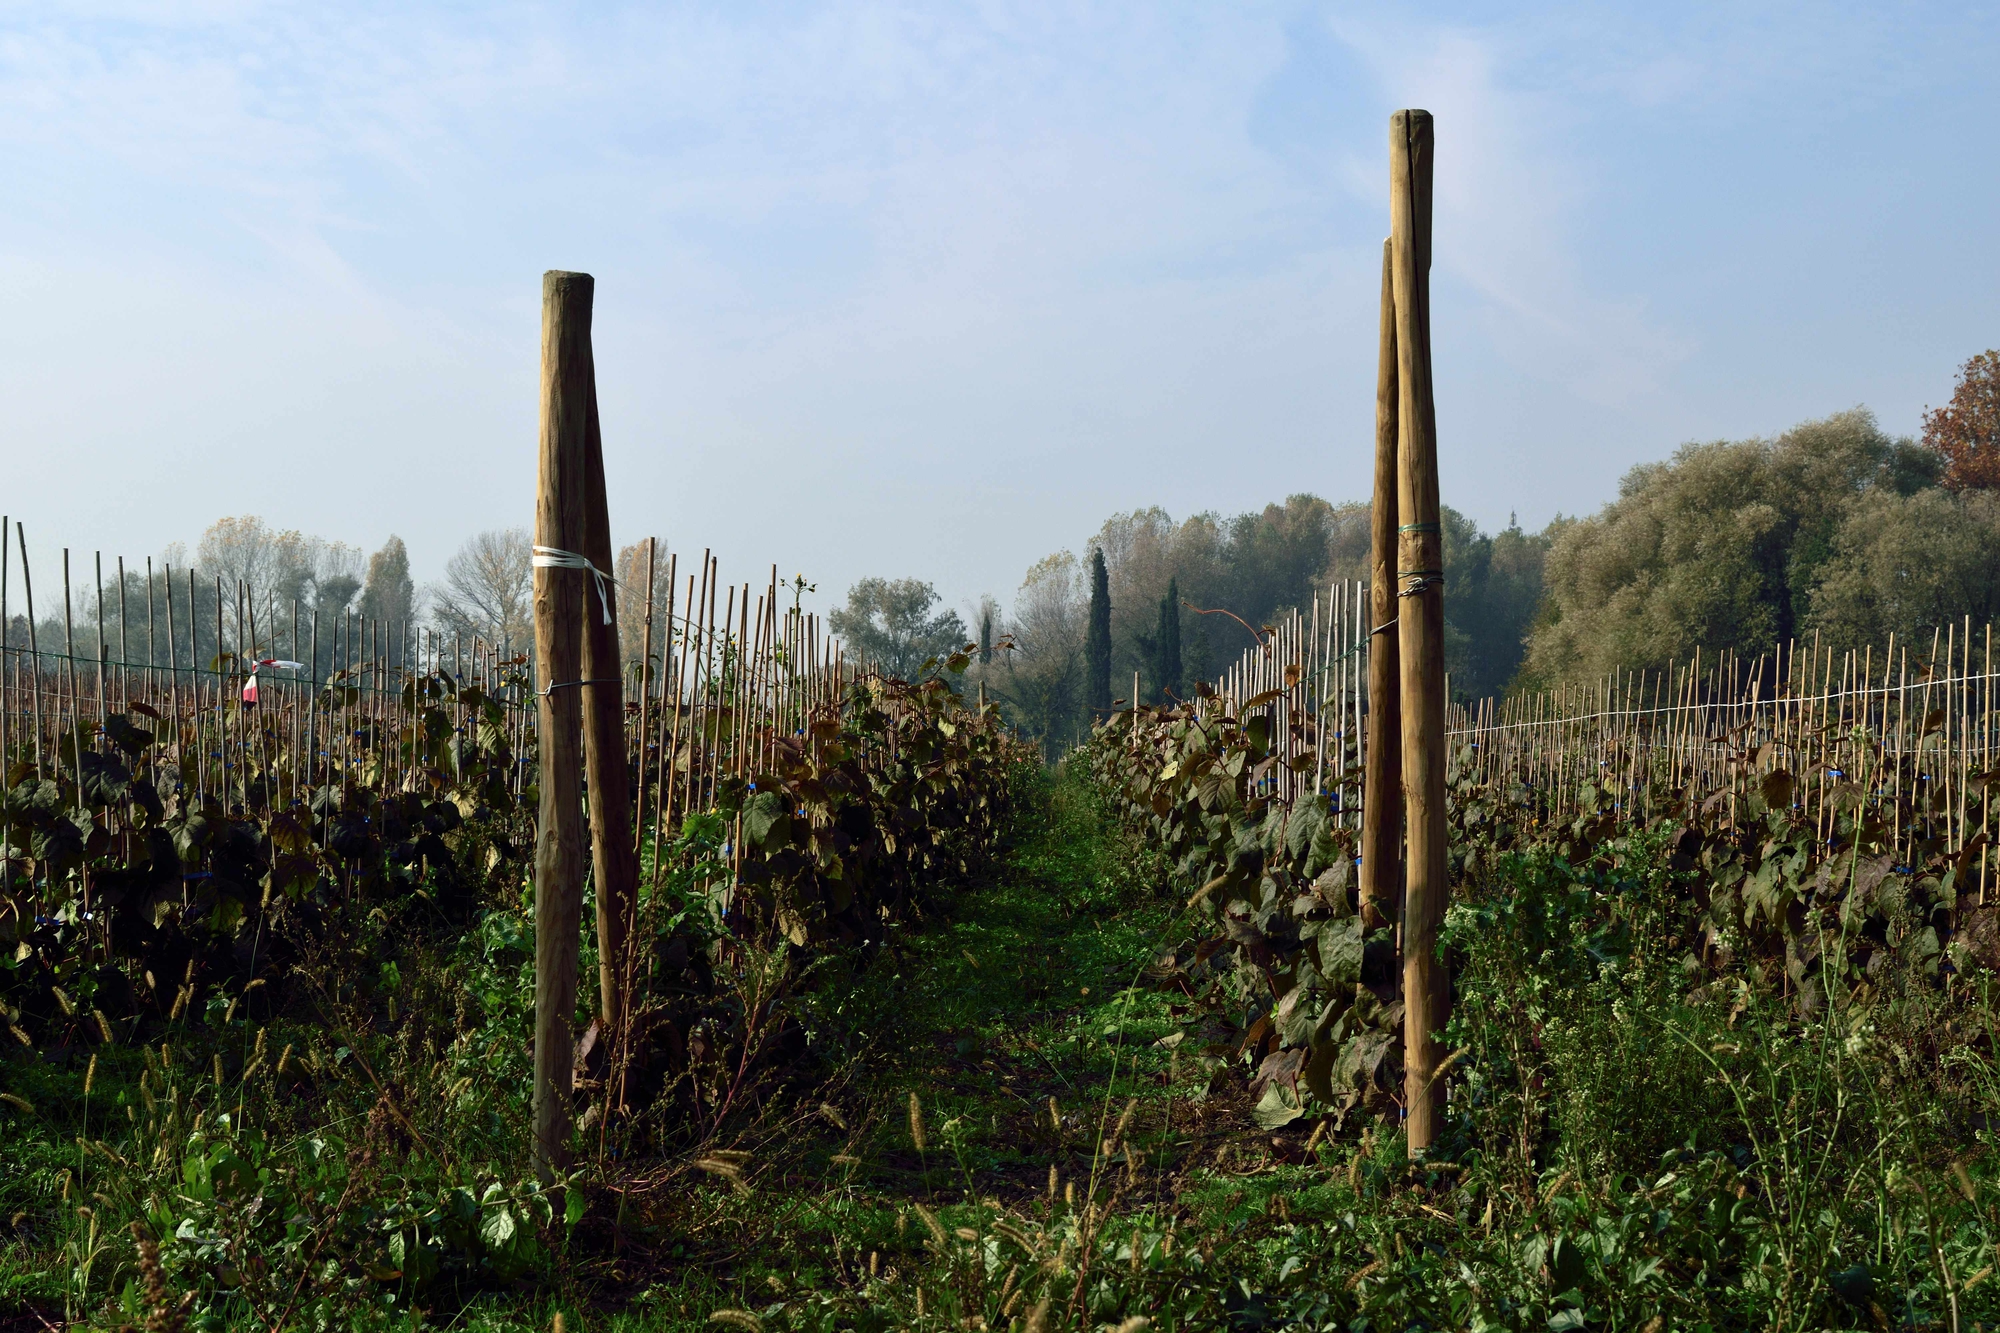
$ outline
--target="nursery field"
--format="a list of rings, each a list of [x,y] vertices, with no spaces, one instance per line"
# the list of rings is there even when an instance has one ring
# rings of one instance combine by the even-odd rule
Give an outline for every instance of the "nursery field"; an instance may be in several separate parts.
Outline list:
[[[1878,651],[1800,639],[1746,661],[1724,653],[1498,702],[1450,699],[1427,343],[1429,116],[1396,113],[1370,586],[1340,583],[1266,627],[1216,682],[1113,698],[1103,561],[1092,572],[1089,737],[1054,761],[1004,723],[970,644],[894,674],[845,650],[777,579],[724,585],[710,556],[614,578],[585,274],[545,274],[541,452],[532,558],[535,650],[278,603],[270,588],[148,565],[79,593],[65,552],[59,620],[37,614],[22,540],[20,635],[0,523],[0,1304],[13,1328],[238,1329],[1248,1330],[1990,1328],[2000,1324],[1999,902],[1992,895],[1996,719],[1990,630],[1965,621]],[[618,599],[646,608],[621,645]]]
[[[310,721],[241,709],[240,678],[174,727],[143,712],[64,733],[77,760],[17,758],[7,806],[12,924],[0,1185],[9,1230],[0,1289],[20,1328],[1103,1328],[1974,1328],[2000,1322],[1994,921],[1978,900],[1977,849],[1952,844],[1958,802],[1924,802],[1941,746],[1914,746],[1900,787],[1891,746],[1867,795],[1830,810],[1780,800],[1774,751],[1759,774],[1716,766],[1717,802],[1673,746],[1592,793],[1519,780],[1462,745],[1453,777],[1454,894],[1441,945],[1455,982],[1440,1140],[1414,1163],[1401,1142],[1393,932],[1360,921],[1340,765],[1322,764],[1315,694],[1124,711],[1052,771],[950,686],[951,661],[915,686],[851,672],[787,727],[721,664],[655,695],[630,757],[636,790],[709,791],[645,826],[629,1033],[600,1037],[592,995],[580,998],[571,1165],[549,1184],[534,1172],[530,1096],[534,926],[519,789],[533,792],[503,694],[415,670],[388,696],[298,690],[352,748],[293,800],[278,742]],[[229,752],[207,726],[256,742]]]

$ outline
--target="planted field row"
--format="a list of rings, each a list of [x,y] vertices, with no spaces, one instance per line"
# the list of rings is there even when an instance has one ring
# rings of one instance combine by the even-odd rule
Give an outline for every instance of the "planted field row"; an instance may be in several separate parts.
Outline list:
[[[1833,653],[1806,643],[1761,660],[1696,660],[1672,672],[1634,674],[1555,694],[1450,709],[1447,814],[1454,913],[1477,912],[1493,886],[1519,874],[1523,857],[1555,856],[1579,872],[1662,877],[1689,986],[1722,979],[1765,987],[1803,1016],[1823,1010],[1832,987],[1858,1001],[2000,962],[2000,908],[1988,908],[1994,715],[1988,632],[1941,630],[1932,653]],[[1366,700],[1338,677],[1340,644],[1367,644],[1366,625],[1332,636],[1296,616],[1196,701],[1120,712],[1101,727],[1085,754],[1130,821],[1170,855],[1212,937],[1167,969],[1212,1015],[1211,1058],[1247,1061],[1264,1120],[1279,1124],[1315,1105],[1338,1112],[1364,1104],[1389,1114],[1403,1105],[1399,866],[1364,877],[1358,803],[1370,729]],[[1369,881],[1390,891],[1371,900]]]
[[[1961,883],[1985,898],[1994,874],[1991,784],[2000,747],[1991,626],[1975,626],[1969,620],[1936,629],[1929,642],[1843,650],[1796,640],[1757,658],[1699,654],[1669,670],[1624,672],[1548,692],[1448,704],[1446,733],[1455,770],[1465,779],[1507,794],[1507,804],[1532,823],[1564,823],[1586,814],[1640,827],[1693,805],[1742,815],[1752,794],[1797,810],[1829,838],[1837,815],[1859,803],[1897,830],[1893,847],[1905,861],[1942,847],[1971,856]],[[1271,766],[1259,777],[1258,792],[1283,803],[1313,792],[1327,794],[1339,827],[1357,826],[1371,722],[1365,654],[1374,636],[1361,586],[1338,586],[1307,615],[1295,612],[1232,665],[1215,687],[1212,709],[1269,738]]]
[[[109,1041],[91,1016],[101,1012],[121,1042],[201,1020],[210,1005],[275,1017],[297,999],[295,967],[312,957],[373,972],[357,922],[379,911],[465,922],[520,893],[535,843],[537,676],[532,661],[491,644],[350,617],[314,627],[246,588],[185,581],[178,570],[161,580],[160,603],[122,621],[153,626],[147,640],[91,660],[38,643],[0,643],[0,748],[8,780],[0,797],[0,936],[6,1018],[19,1041],[42,1050]],[[777,586],[723,585],[710,558],[682,581],[673,560],[651,573],[669,585],[627,671],[626,756],[642,882],[626,926],[634,945],[617,965],[636,999],[615,1034],[619,1061],[646,1069],[649,1091],[691,1060],[687,993],[712,994],[736,950],[878,940],[928,882],[961,873],[983,853],[1006,803],[1007,773],[1022,756],[991,709],[952,690],[962,653],[915,683],[885,678],[825,637],[816,618],[781,605]],[[200,636],[185,617],[195,605],[212,620]],[[687,1113],[706,1119],[701,1094],[688,1093]],[[193,663],[188,645],[205,641],[211,656]]]

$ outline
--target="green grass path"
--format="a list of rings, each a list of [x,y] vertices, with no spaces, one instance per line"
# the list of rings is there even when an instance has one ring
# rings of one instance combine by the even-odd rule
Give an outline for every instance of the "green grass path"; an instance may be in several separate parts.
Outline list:
[[[1143,855],[1109,837],[1080,782],[1038,788],[995,877],[964,889],[855,975],[823,976],[798,1006],[828,1078],[745,1143],[744,1191],[691,1174],[683,1206],[660,1220],[661,1246],[644,1274],[620,1273],[641,1289],[612,1321],[618,1327],[674,1327],[721,1306],[745,1309],[781,1326],[817,1326],[806,1311],[823,1306],[828,1327],[892,1326],[915,1317],[915,1287],[939,1265],[918,1205],[946,1228],[979,1231],[1000,1214],[1051,1225],[1097,1198],[1128,1216],[1165,1216],[1209,1142],[1241,1118],[1194,1099],[1171,1050],[1158,1040],[1177,1029],[1168,994],[1143,985],[1142,972],[1174,939],[1181,903],[1163,897]],[[1128,1109],[1132,1160],[1105,1161],[1099,1147]],[[1243,1206],[1243,1190],[1222,1202]]]

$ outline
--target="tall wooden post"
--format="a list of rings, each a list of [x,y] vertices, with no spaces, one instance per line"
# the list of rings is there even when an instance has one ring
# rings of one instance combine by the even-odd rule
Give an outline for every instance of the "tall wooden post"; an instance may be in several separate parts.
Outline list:
[[[622,661],[618,636],[616,591],[607,578],[587,593],[583,616],[582,703],[600,967],[600,1017],[604,1036],[623,1030],[626,936],[637,879],[637,854],[633,840],[622,690]],[[614,569],[594,372],[590,376],[585,463],[585,529],[581,546],[571,547],[608,575]],[[588,364],[591,351],[587,338],[581,352]]]
[[[1398,392],[1396,314],[1392,268],[1394,243],[1385,240],[1382,277],[1374,481],[1371,515],[1370,612],[1371,632],[1368,654],[1368,729],[1365,759],[1359,900],[1365,928],[1373,929],[1400,915],[1403,803],[1401,788],[1400,664],[1398,612]]]
[[[1436,960],[1437,937],[1449,888],[1446,856],[1442,546],[1432,378],[1428,276],[1431,252],[1433,127],[1428,111],[1394,112],[1390,126],[1393,290],[1395,300],[1398,386],[1398,587],[1403,729],[1403,779],[1407,849],[1403,940],[1407,1141],[1412,1157],[1426,1151],[1434,1139],[1442,1088],[1434,1082],[1440,1054],[1433,1035],[1445,1025],[1449,1001],[1445,977]]]
[[[572,1018],[576,1000],[583,859],[581,687],[581,621],[591,578],[586,570],[537,565],[533,572],[540,798],[535,867],[536,944],[533,1118],[535,1168],[545,1183],[565,1163],[572,1122]],[[594,372],[589,341],[594,279],[585,274],[551,271],[544,275],[541,399],[535,545],[570,552],[579,552],[586,542],[589,487],[587,456],[594,411]]]

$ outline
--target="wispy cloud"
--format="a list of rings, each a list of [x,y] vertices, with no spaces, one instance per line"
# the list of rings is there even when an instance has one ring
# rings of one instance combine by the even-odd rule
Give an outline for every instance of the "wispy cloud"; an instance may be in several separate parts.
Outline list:
[[[13,187],[0,223],[0,384],[13,430],[64,445],[12,478],[47,529],[154,547],[219,512],[250,512],[361,541],[398,529],[433,567],[470,531],[516,517],[531,469],[535,274],[554,265],[599,273],[599,360],[622,524],[807,569],[835,591],[860,573],[925,573],[953,593],[1014,587],[1021,567],[1136,503],[1233,508],[1299,488],[1350,496],[1365,473],[1387,108],[1424,105],[1439,115],[1437,293],[1449,325],[1457,471],[1446,488],[1489,521],[1590,507],[1628,465],[1694,434],[1761,432],[1860,398],[1894,411],[2000,299],[1979,235],[1997,224],[1994,150],[1970,131],[1945,144],[1934,128],[1991,120],[1992,16],[1930,8],[1555,5],[1504,18],[1452,8],[1006,3],[310,5],[263,1],[53,6],[0,3],[0,141]],[[755,494],[767,524],[714,533],[715,494]],[[339,458],[314,476],[231,460],[272,458]],[[85,493],[74,476],[145,479]]]
[[[1509,81],[1509,63],[1529,56],[1503,36],[1467,28],[1375,24],[1336,18],[1332,29],[1359,53],[1394,102],[1431,110],[1437,118],[1434,268],[1483,297],[1479,318],[1494,354],[1522,373],[1556,382],[1588,401],[1610,407],[1632,407],[1661,392],[1669,373],[1695,351],[1695,339],[1649,314],[1643,297],[1594,290],[1579,259],[1588,241],[1578,214],[1592,191],[1564,131],[1579,111],[1574,101]],[[1359,195],[1379,199],[1384,187],[1379,157],[1348,160],[1348,184]]]

